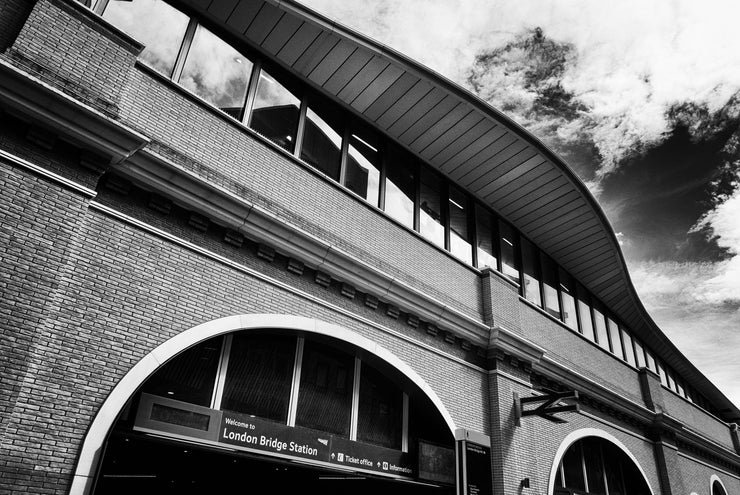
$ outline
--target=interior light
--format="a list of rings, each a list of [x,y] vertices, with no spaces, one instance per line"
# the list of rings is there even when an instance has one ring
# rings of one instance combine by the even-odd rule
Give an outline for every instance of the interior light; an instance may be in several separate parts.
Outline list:
[[[374,147],[356,135],[352,133],[352,137],[356,139],[372,150],[372,151],[377,152],[378,150]]]
[[[167,391],[167,394],[169,395],[173,395],[176,394],[172,391]]]
[[[286,138],[289,142],[292,141],[292,136],[288,135],[287,137],[286,135]]]
[[[567,292],[569,292],[569,289],[566,287],[561,283],[559,284],[562,289]]]
[[[457,207],[462,210],[464,209],[463,206],[462,206],[456,202],[452,199],[449,199],[450,203],[451,203]]]
[[[237,63],[242,64],[243,62],[243,60],[239,57],[235,57],[234,60]]]
[[[276,82],[270,77],[263,72],[261,72],[260,77],[265,79],[268,82],[272,84],[276,84]]]
[[[513,243],[504,237],[502,237],[502,240],[510,246],[513,247]]]

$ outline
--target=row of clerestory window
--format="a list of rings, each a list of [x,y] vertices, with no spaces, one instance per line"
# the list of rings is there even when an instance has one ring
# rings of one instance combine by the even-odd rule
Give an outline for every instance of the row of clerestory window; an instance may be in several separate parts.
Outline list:
[[[93,9],[105,19],[146,46],[140,57],[145,64],[281,147],[380,210],[405,227],[416,231],[433,244],[447,251],[462,262],[479,268],[490,267],[519,284],[522,297],[571,329],[633,367],[646,367],[660,376],[662,386],[716,414],[708,401],[685,383],[631,332],[622,325],[579,283],[509,224],[454,184],[334,104],[311,92],[258,56],[248,56],[211,32],[199,22],[162,0],[99,0]]]

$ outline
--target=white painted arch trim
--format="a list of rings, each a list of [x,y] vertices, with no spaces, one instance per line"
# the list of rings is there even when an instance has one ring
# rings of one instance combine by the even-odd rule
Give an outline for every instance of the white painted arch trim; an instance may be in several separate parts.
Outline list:
[[[626,454],[638,468],[650,491],[651,495],[656,495],[641,465],[638,463],[636,458],[619,439],[608,433],[602,430],[594,428],[583,428],[570,433],[564,439],[561,443],[556,453],[550,474],[548,486],[548,495],[554,495],[554,484],[560,462],[567,451],[575,442],[583,438],[590,437],[598,437],[610,442],[616,446]]]
[[[709,495],[715,495],[713,489],[715,481],[716,482],[721,486],[723,491],[724,495],[729,495],[729,493],[720,478],[715,474],[714,474],[710,477],[709,490]]]
[[[453,434],[456,429],[455,424],[441,400],[426,382],[409,366],[389,351],[371,340],[341,326],[306,317],[272,314],[247,314],[226,317],[207,322],[180,333],[160,345],[145,356],[124,376],[114,388],[97,413],[84,439],[69,494],[76,495],[85,495],[91,492],[94,474],[105,439],[116,418],[129,399],[151,374],[167,361],[184,350],[206,339],[235,331],[266,328],[281,331],[301,331],[335,338],[353,345],[375,355],[398,370],[423,391],[437,408]]]

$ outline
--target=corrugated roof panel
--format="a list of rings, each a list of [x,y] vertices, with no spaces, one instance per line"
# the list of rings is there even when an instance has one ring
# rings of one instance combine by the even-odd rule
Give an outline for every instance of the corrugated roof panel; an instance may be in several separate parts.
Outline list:
[[[402,134],[400,135],[399,140],[413,149],[412,143],[422,136],[431,131],[434,126],[448,117],[454,122],[461,118],[462,114],[451,115],[456,107],[462,106],[457,99],[453,98],[448,95],[441,101],[428,111],[423,113],[421,117]],[[446,127],[448,128],[452,123],[448,123]]]
[[[322,31],[314,25],[308,22],[304,22],[276,55],[279,59],[289,66],[293,66],[300,56],[310,48],[315,40],[317,39]]]
[[[458,102],[454,108],[411,143],[411,148],[418,153],[425,149],[432,143],[437,141],[443,136],[448,136],[453,129],[458,129],[457,136],[461,133],[460,128],[461,123],[469,129],[478,121],[474,122],[467,118],[467,124],[464,123],[467,117],[472,113],[476,116],[467,103]],[[449,143],[454,137],[450,136],[446,138]]]
[[[549,254],[555,256],[563,262],[564,256],[570,249],[581,246],[580,241],[584,239],[588,239],[600,233],[598,222],[590,215],[584,215],[582,221],[574,221],[560,228],[552,233],[548,245],[551,250]]]
[[[445,163],[440,167],[444,171],[449,172],[457,169],[469,160],[474,161],[473,165],[478,163],[477,160],[481,155],[486,156],[492,156],[509,146],[518,141],[516,136],[502,128],[495,128],[491,131],[483,135],[481,139],[462,149]],[[489,134],[495,134],[490,137]]]
[[[534,219],[539,219],[545,214],[552,212],[552,205],[564,196],[567,192],[567,186],[561,183],[557,180],[559,176],[554,179],[550,179],[544,186],[535,204],[529,205],[529,203],[524,197],[509,204],[509,208],[512,213],[512,218],[522,222],[528,222]],[[525,233],[531,230],[522,229]]]
[[[484,121],[483,115],[472,109],[468,114],[435,139],[431,133],[427,135],[431,139],[427,141],[426,136],[419,139],[414,145],[419,147],[423,159],[428,160],[450,145],[457,140],[462,139],[466,134],[478,132],[481,134],[489,127],[479,125]],[[473,139],[478,136],[470,136]]]
[[[589,236],[581,236],[579,237],[573,236],[575,246],[571,246],[566,252],[559,255],[563,263],[573,263],[583,267],[587,267],[591,259],[598,258],[600,261],[603,254],[603,250],[609,248],[609,244],[605,237],[599,238],[594,235]],[[585,270],[579,268],[579,271],[584,272]],[[581,279],[585,281],[585,277],[582,276]]]
[[[268,35],[263,42],[262,46],[268,53],[277,54],[293,36],[300,27],[304,23],[294,16],[285,15],[280,20],[272,31]]]
[[[390,63],[386,60],[376,55],[371,58],[371,59],[344,87],[339,93],[339,97],[345,101],[352,101],[368,87],[385,69]]]
[[[435,108],[438,104],[444,100],[447,96],[443,90],[439,88],[434,88],[427,93],[406,111],[397,118],[388,128],[388,132],[393,136],[397,137],[401,135],[420,119]]]
[[[479,194],[493,197],[501,213],[510,205],[517,202],[517,199],[523,199],[523,194],[527,191],[536,191],[538,195],[529,198],[528,204],[532,199],[539,199],[558,185],[554,184],[548,189],[548,185],[558,177],[557,172],[547,165],[542,156],[536,153],[511,171],[505,180],[493,180],[479,190]],[[512,208],[518,209],[518,205]]]
[[[352,107],[358,111],[363,113],[391,87],[401,77],[404,72],[396,66],[388,64],[385,68],[351,103]]]
[[[323,86],[324,84],[358,48],[350,42],[341,38],[339,42],[331,49],[310,73],[308,77],[319,86]]]
[[[496,174],[492,170],[507,160],[513,160],[517,163],[522,163],[531,157],[534,153],[527,144],[517,139],[508,144],[501,140],[486,148],[457,167],[448,174],[453,179],[461,181],[463,184],[471,186],[479,181],[482,176]]]
[[[419,81],[419,78],[409,73],[404,71],[398,79],[391,84],[389,88],[382,93],[366,110],[364,114],[368,119],[374,122],[393,106],[408,92],[414,88]]]
[[[241,0],[231,14],[226,22],[228,26],[240,33],[243,34],[250,25],[261,8],[264,2],[251,0]]]
[[[565,193],[555,191],[551,196],[550,202],[547,206],[547,211],[536,218],[524,220],[521,226],[522,230],[530,232],[537,232],[537,236],[542,232],[546,232],[555,226],[563,223],[582,215],[588,211],[588,206],[581,199],[579,194],[575,191],[566,189]]]
[[[251,24],[247,29],[246,36],[256,44],[261,45],[264,40],[285,14],[282,10],[268,3],[264,3],[262,7]]]
[[[235,8],[239,0],[218,0],[211,3],[208,8],[208,12],[218,21],[223,22],[229,17]]]
[[[371,52],[362,48],[357,48],[337,69],[322,86],[325,90],[336,96],[370,61],[374,57]]]
[[[387,128],[396,121],[423,98],[432,91],[433,86],[426,81],[419,80],[408,90],[400,95],[396,101],[391,103],[390,107],[375,121],[382,127]]]
[[[308,76],[318,65],[340,42],[339,38],[329,33],[322,31],[319,35],[299,57],[293,64],[293,69],[304,76]]]
[[[185,0],[187,4],[188,4],[197,9],[203,10],[207,10],[208,6],[215,0]],[[93,4],[95,3],[94,1]]]
[[[439,150],[434,156],[430,156],[430,162],[434,163],[438,168],[443,169],[443,165],[459,154],[464,150],[476,148],[479,150],[486,146],[488,139],[499,139],[506,133],[506,129],[502,126],[497,126],[487,119],[477,124],[474,128],[444,148]]]

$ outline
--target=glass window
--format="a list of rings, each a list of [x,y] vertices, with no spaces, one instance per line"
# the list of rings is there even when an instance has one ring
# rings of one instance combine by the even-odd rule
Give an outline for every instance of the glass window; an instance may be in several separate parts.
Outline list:
[[[414,228],[414,203],[416,195],[416,171],[418,167],[416,162],[407,155],[397,152],[393,152],[390,157],[387,169],[387,173],[385,193],[385,211],[392,217],[404,225],[410,228]]]
[[[671,371],[667,368],[666,367],[667,384],[669,389],[676,391],[676,385],[672,371]]]
[[[295,144],[295,138],[300,110],[300,100],[284,86],[276,80],[262,68],[258,82],[250,122],[250,127],[285,149],[292,152]]]
[[[222,337],[216,337],[198,344],[184,351],[166,363],[150,377],[142,388],[143,392],[202,406],[210,407],[221,353]]]
[[[253,63],[229,45],[200,25],[198,25],[180,77],[180,84],[205,100],[211,103],[236,119],[240,119],[246,96],[250,76]]]
[[[605,350],[610,351],[610,346],[607,327],[605,318],[603,314],[598,310],[594,306],[593,311],[594,324],[596,336],[598,340],[597,341],[600,347],[604,348]]]
[[[562,460],[565,486],[570,489],[576,490],[585,491],[583,460],[581,452],[581,442],[577,442],[568,449]]]
[[[335,111],[328,110],[327,107],[309,104],[306,113],[305,125],[301,148],[300,158],[302,159],[334,180],[339,180],[341,161],[343,128],[341,124],[342,116]]]
[[[135,0],[126,2],[118,1],[109,1],[102,16],[107,20],[120,29],[145,45],[145,47],[140,56],[145,63],[166,76],[171,77],[173,68],[183,40],[189,21],[189,17],[162,1],[158,0]]]
[[[296,338],[285,336],[264,336],[247,333],[241,333],[233,336],[225,380],[221,409],[240,412],[280,422],[287,422],[288,404],[291,390],[296,344]]]
[[[449,190],[450,251],[452,254],[468,264],[472,264],[472,248],[468,224],[468,214],[467,197],[465,193],[454,186],[450,185]]]
[[[675,381],[676,385],[676,391],[679,395],[683,396],[684,394],[684,390],[683,385],[681,380],[677,377]]]
[[[403,396],[401,390],[390,380],[366,364],[362,363],[360,378],[359,405],[358,413],[357,440],[375,444],[390,448],[401,449],[403,415]]]
[[[353,129],[349,141],[345,183],[344,185],[374,206],[379,206],[379,195],[381,160],[381,139],[373,132],[357,129]]]
[[[502,220],[498,221],[500,246],[501,266],[502,273],[508,276],[519,283],[519,265],[515,255],[517,246],[517,241],[514,229]]]
[[[345,436],[349,436],[351,404],[353,389],[354,357],[316,342],[306,341],[304,346],[296,421],[296,425],[320,430]]]
[[[645,353],[646,363],[647,368],[657,373],[657,370],[654,358],[652,354],[646,346],[644,349]]]
[[[617,324],[611,318],[607,318],[607,322],[610,341],[611,348],[613,353],[618,357],[623,360],[625,359],[622,345],[621,341],[619,328]]]
[[[422,166],[420,184],[420,193],[419,232],[425,237],[440,247],[444,247],[445,242],[444,221],[442,214],[442,191],[443,183],[441,177],[427,168]]]
[[[524,297],[531,302],[541,307],[542,305],[539,277],[539,250],[531,243],[526,238],[520,238],[522,257],[523,274],[524,278],[522,288]]]
[[[623,328],[621,330],[625,360],[632,366],[636,366],[635,357],[631,335]]]
[[[660,364],[661,363],[656,361],[656,364],[661,383],[662,385],[667,387],[668,383],[666,373],[664,367]]]
[[[586,476],[588,484],[588,492],[594,494],[606,494],[604,479],[605,475],[604,464],[600,447],[602,440],[595,438],[587,438],[583,440],[583,452],[586,469]]]
[[[635,351],[636,364],[638,368],[645,367],[645,358],[644,351],[643,347],[641,343],[637,338],[633,338],[633,340]]]
[[[578,329],[576,306],[574,295],[575,291],[575,287],[570,276],[562,268],[558,268],[560,294],[562,302],[562,321],[572,329],[577,331]]]
[[[494,217],[487,209],[476,203],[475,208],[476,234],[477,236],[477,266],[480,268],[488,266],[493,269],[497,269],[497,260],[494,249],[494,241],[495,237],[494,226]]]
[[[547,312],[556,318],[561,319],[560,307],[557,288],[558,284],[557,268],[554,262],[542,252],[541,255],[542,281],[543,291],[544,307]]]
[[[593,325],[590,305],[588,303],[589,295],[579,283],[577,286],[578,302],[579,325],[582,334],[592,341],[596,342]]]

